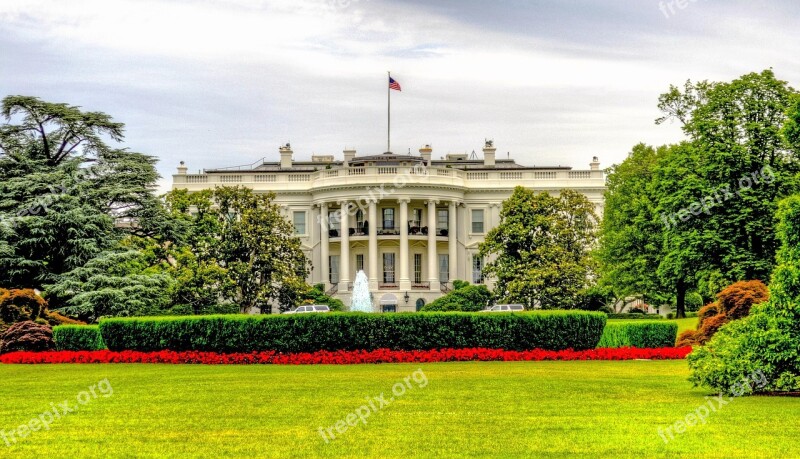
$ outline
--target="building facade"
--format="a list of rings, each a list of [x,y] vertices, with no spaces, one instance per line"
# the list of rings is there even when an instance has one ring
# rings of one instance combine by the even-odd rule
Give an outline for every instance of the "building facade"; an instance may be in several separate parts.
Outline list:
[[[466,154],[450,154],[439,160],[432,159],[433,149],[426,144],[417,155],[382,154],[357,157],[356,150],[345,150],[341,161],[330,155],[314,155],[311,161],[293,161],[290,144],[279,148],[280,162],[261,161],[249,166],[209,170],[196,174],[187,173],[188,169],[182,162],[173,178],[173,189],[187,189],[191,192],[218,186],[245,186],[257,192],[273,192],[287,219],[291,221],[312,267],[308,281],[312,284],[323,283],[328,293],[348,303],[357,271],[364,270],[376,311],[414,311],[448,291],[456,279],[493,285],[481,272],[486,261],[477,256],[479,246],[488,231],[499,223],[501,205],[519,185],[541,192],[556,194],[566,187],[586,194],[600,216],[603,210],[604,175],[596,156],[586,170],[574,170],[570,167],[530,167],[519,165],[512,159],[497,159],[495,146],[488,140],[483,149],[483,159],[468,158]]]

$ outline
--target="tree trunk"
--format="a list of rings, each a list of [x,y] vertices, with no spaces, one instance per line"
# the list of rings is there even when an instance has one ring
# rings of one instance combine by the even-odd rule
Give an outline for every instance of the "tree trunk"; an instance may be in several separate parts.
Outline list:
[[[676,307],[676,319],[685,318],[685,300],[687,288],[683,280],[679,280],[677,284]]]

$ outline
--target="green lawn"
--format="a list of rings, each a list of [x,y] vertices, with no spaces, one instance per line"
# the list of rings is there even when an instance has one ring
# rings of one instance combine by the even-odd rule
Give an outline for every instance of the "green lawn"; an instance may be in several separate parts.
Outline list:
[[[0,428],[9,431],[68,399],[75,406],[78,394],[107,377],[114,393],[105,399],[99,386],[85,406],[8,447],[0,442],[1,457],[466,457],[800,457],[800,398],[751,397],[735,399],[708,417],[706,424],[693,427],[665,444],[656,431],[680,420],[706,402],[707,391],[689,386],[685,361],[588,362],[487,362],[335,366],[47,365],[30,366],[0,365]],[[393,386],[420,369],[425,373],[408,380],[405,394],[381,409],[373,399],[377,411],[327,444],[317,429],[332,426],[381,393],[389,401]]]

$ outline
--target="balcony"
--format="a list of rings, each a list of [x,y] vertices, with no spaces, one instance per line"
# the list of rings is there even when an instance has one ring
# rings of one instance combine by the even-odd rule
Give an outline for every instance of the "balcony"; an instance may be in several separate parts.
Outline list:
[[[413,290],[429,290],[430,288],[430,282],[413,282],[411,286],[412,291]]]
[[[379,290],[395,290],[399,288],[399,284],[396,282],[380,282],[378,285]]]
[[[412,225],[413,221],[409,221],[408,228],[408,236],[428,236],[429,230],[427,226]],[[376,231],[378,236],[400,236],[400,227],[387,225],[385,226],[380,226]],[[368,236],[369,229],[367,224],[366,226],[355,228],[348,228],[349,237]],[[332,239],[341,237],[340,229],[336,228],[332,228],[328,230],[328,237]],[[438,229],[436,236],[439,237],[447,237],[449,233],[448,229]]]

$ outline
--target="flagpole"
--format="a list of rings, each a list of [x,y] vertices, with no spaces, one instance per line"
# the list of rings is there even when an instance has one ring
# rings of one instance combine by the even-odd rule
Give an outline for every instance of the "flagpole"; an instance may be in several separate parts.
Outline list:
[[[387,152],[390,152],[390,119],[391,121],[390,112],[391,105],[390,98],[391,90],[389,82],[391,81],[391,76],[389,70],[387,73],[389,78],[386,83],[387,87]]]

